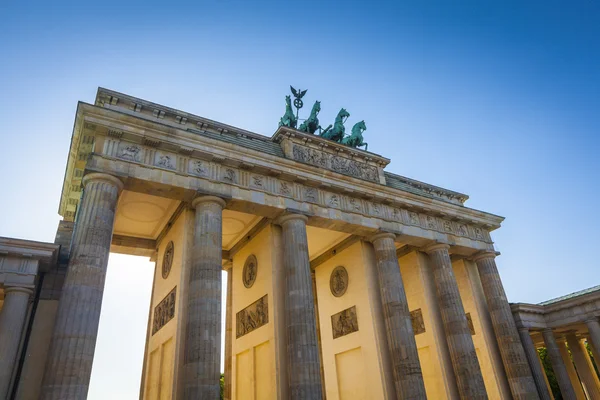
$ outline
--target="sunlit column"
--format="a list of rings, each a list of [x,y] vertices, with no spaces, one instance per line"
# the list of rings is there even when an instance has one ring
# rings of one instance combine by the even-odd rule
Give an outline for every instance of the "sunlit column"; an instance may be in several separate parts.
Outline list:
[[[232,286],[233,282],[232,277],[233,273],[231,263],[227,271],[227,287],[226,310],[225,340],[225,349],[224,386],[224,400],[231,400],[232,378],[232,296],[233,288]]]
[[[124,185],[119,179],[105,174],[94,173],[85,175],[82,182],[84,186],[83,197],[77,214],[68,268],[60,299],[41,392],[41,400],[57,400],[86,399],[88,390],[99,324],[100,313],[112,237],[114,219],[118,196]]]
[[[11,287],[4,288],[4,300],[2,308],[0,310],[0,399],[8,398],[8,392],[11,378],[14,368],[20,340],[26,317],[29,300],[32,293],[31,288],[15,287]]]
[[[183,368],[183,385],[184,399],[188,400],[197,399],[218,399],[220,395],[221,312],[222,270],[222,211],[225,206],[225,200],[212,196],[204,196],[193,199],[192,206],[195,210],[195,224],[191,266],[187,299],[187,311],[185,333],[185,344]]]
[[[417,399],[426,398],[425,388],[406,295],[395,247],[395,236],[391,233],[381,233],[369,238],[374,248],[381,300],[383,311],[389,351],[391,358],[397,399]]]
[[[592,371],[587,361],[587,357],[582,348],[580,342],[576,336],[572,333],[566,335],[567,343],[577,370],[577,372],[589,400],[600,400],[600,390],[597,386],[594,377],[595,372]]]
[[[289,397],[294,400],[309,399],[318,400],[322,398],[323,389],[321,382],[320,362],[311,274],[310,268],[306,227],[307,217],[299,214],[289,214],[279,218],[276,223],[282,227],[283,256],[286,286],[285,291],[286,327],[288,362]]]
[[[566,365],[563,360],[562,356],[552,330],[546,327],[542,332],[547,351],[547,355],[549,359],[560,389],[562,396],[564,400],[578,400],[577,398],[568,373]]]
[[[488,399],[480,367],[456,280],[448,251],[449,246],[445,244],[437,244],[424,249],[429,254],[435,283],[438,303],[443,323],[445,335],[447,341],[461,399]]]
[[[553,400],[548,390],[545,377],[545,373],[539,361],[539,356],[529,332],[529,328],[519,328],[519,334],[528,361],[531,368],[539,396],[543,400]]]
[[[475,257],[474,260],[477,265],[494,331],[512,394],[514,399],[533,399],[538,397],[538,390],[529,363],[516,327],[512,313],[495,261],[496,254],[492,252],[486,252]]]

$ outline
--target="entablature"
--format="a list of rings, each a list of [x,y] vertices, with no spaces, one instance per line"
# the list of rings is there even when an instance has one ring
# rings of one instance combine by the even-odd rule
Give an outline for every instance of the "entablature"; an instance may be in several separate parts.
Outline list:
[[[422,237],[425,241],[411,243],[417,246],[430,240],[451,244],[464,249],[491,250],[493,246],[489,231],[499,227],[503,218],[448,202],[426,197],[366,180],[344,175],[305,163],[218,140],[210,136],[142,119],[110,109],[80,103],[66,172],[60,211],[66,220],[73,220],[81,192],[81,180],[86,170],[102,170],[109,160],[119,161],[119,167],[111,173],[136,181],[135,187],[144,186],[140,182],[152,176],[162,177],[154,184],[163,183],[166,176],[170,184],[182,182],[184,177],[189,178],[183,188],[204,186],[193,181],[204,180],[214,189],[215,184],[224,185],[215,192],[222,191],[225,196],[239,188],[253,192],[248,200],[268,195],[272,197],[277,209],[289,207],[308,210],[318,207],[320,211],[314,213],[313,221],[324,227],[337,225],[330,216],[343,213],[338,220],[354,223],[359,220],[370,231],[384,229],[409,237]],[[381,169],[389,160],[360,151],[348,155],[356,158],[359,153],[361,161]],[[139,176],[129,176],[132,170],[145,172]],[[126,166],[144,166],[144,170]]]

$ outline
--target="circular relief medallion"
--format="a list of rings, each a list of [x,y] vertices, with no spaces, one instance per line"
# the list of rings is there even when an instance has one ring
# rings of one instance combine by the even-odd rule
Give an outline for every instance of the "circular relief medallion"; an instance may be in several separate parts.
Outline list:
[[[348,286],[348,274],[346,269],[342,266],[337,266],[332,272],[330,278],[330,288],[331,292],[334,296],[339,297],[343,295],[346,291]]]
[[[162,269],[162,276],[165,280],[167,278],[170,272],[172,265],[174,250],[174,246],[173,241],[170,241],[167,246],[165,252],[163,256]]]
[[[252,287],[256,279],[258,266],[256,257],[254,255],[250,255],[247,259],[244,266],[242,279],[245,287],[248,288]]]

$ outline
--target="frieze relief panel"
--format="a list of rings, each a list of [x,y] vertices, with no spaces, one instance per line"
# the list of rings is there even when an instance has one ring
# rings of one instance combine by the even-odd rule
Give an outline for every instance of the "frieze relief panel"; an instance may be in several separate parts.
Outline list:
[[[239,338],[251,332],[268,323],[268,303],[267,294],[245,308],[236,313],[236,338]]]
[[[414,335],[416,335],[421,334],[426,332],[424,321],[422,313],[422,311],[420,308],[410,312],[410,316]]]
[[[121,141],[117,142],[112,142],[104,145],[103,154],[129,161],[138,162],[199,177],[250,188],[254,190],[291,198],[300,201],[321,205],[328,208],[334,208],[349,212],[420,227],[426,229],[480,241],[491,242],[490,234],[483,228],[441,218],[354,197],[350,195],[331,192],[314,187],[283,180],[278,178],[209,161],[186,157],[187,168],[177,166],[178,159],[176,155],[133,143]],[[326,157],[334,155],[321,156],[319,150],[295,146],[294,151],[308,163],[316,165],[321,165],[328,162]],[[305,153],[299,149],[307,149],[312,151]],[[373,173],[377,173],[377,168],[373,166]]]
[[[335,339],[349,334],[355,332],[359,330],[356,310],[356,306],[346,309],[331,316],[333,339]]]
[[[138,145],[139,144],[124,142],[119,142],[118,148],[116,156],[119,158],[129,161],[138,162],[142,162],[144,156],[144,152],[142,146]]]
[[[327,169],[349,176],[365,180],[379,183],[379,175],[378,168],[358,161],[338,156],[322,151],[294,144],[292,151],[293,160],[318,167]]]
[[[157,332],[165,325],[174,318],[175,313],[176,291],[176,286],[154,309],[153,321],[152,336]]]

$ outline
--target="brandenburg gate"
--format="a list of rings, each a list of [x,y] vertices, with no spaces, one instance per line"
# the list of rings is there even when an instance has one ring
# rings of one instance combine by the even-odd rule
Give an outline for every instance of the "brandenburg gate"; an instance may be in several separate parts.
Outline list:
[[[43,275],[43,282],[4,280],[4,302],[0,316],[0,350],[19,347],[19,337],[27,336],[23,358],[11,353],[1,358],[0,397],[53,400],[86,399],[92,368],[109,252],[145,256],[156,262],[140,393],[141,399],[219,399],[221,337],[225,337],[225,399],[536,399],[541,398],[495,264],[496,253],[490,233],[499,227],[504,218],[464,206],[469,196],[384,171],[391,159],[360,149],[365,122],[358,122],[347,137],[342,126],[350,114],[343,108],[333,125],[323,130],[318,124],[317,101],[307,122],[298,127],[290,105],[271,138],[102,88],[93,104],[78,103],[59,210],[62,217],[55,245],[40,245],[40,255],[34,256],[0,240],[6,259],[31,260],[30,276]],[[25,325],[27,297],[35,298],[35,313]],[[227,272],[226,304],[221,304],[223,270]],[[226,310],[225,332],[221,328],[222,307]],[[293,90],[297,100],[304,95]]]

